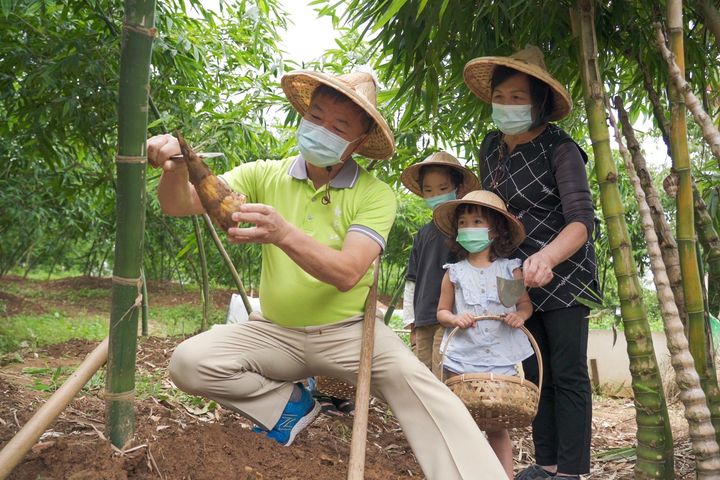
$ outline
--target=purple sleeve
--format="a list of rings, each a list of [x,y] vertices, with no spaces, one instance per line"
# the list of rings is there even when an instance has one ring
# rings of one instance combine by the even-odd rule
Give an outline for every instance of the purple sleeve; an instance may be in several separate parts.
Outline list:
[[[559,192],[563,213],[567,224],[579,222],[586,226],[589,239],[593,234],[595,213],[584,162],[578,146],[573,142],[565,142],[558,146],[554,151],[553,161],[555,178]]]

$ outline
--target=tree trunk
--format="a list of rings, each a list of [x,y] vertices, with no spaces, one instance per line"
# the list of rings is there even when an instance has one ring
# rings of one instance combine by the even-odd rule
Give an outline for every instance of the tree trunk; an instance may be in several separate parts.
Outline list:
[[[669,88],[671,107],[671,130],[670,135],[673,166],[678,178],[676,236],[678,243],[686,308],[688,315],[688,336],[690,347],[706,396],[709,400],[716,432],[716,437],[720,443],[720,406],[718,401],[720,397],[714,368],[707,368],[708,363],[713,361],[709,357],[701,282],[696,250],[696,238],[694,224],[694,207],[692,187],[692,174],[688,150],[687,138],[686,111],[683,97],[676,87],[675,82],[670,82]],[[680,0],[668,0],[667,11],[670,44],[675,60],[670,66],[671,71],[670,76],[677,75],[684,79],[684,58],[682,3]],[[661,28],[658,32],[658,46],[662,49],[667,50]],[[673,75],[672,66],[676,67]]]
[[[120,449],[133,439],[135,422],[133,408],[138,316],[142,301],[141,286],[141,273],[145,217],[146,151],[147,121],[147,98],[152,45],[156,32],[154,26],[155,0],[126,0],[121,52],[120,68],[117,172],[117,219],[109,341],[108,364],[106,386],[106,426],[111,442]]]
[[[642,299],[642,293],[633,256],[621,197],[617,182],[617,171],[613,162],[606,119],[605,103],[602,79],[599,72],[594,19],[594,9],[592,0],[578,0],[575,8],[571,10],[573,33],[577,38],[580,56],[579,61],[589,128],[595,159],[595,171],[599,187],[603,215],[607,225],[609,246],[613,257],[613,267],[617,278],[622,317],[625,328],[636,409],[637,433],[637,459],[634,476],[639,479],[674,478],[673,441],[661,377],[651,339],[651,333]]]
[[[676,380],[680,391],[679,396],[685,408],[685,416],[688,422],[690,439],[695,456],[697,479],[720,478],[720,449],[715,438],[715,433],[705,395],[700,384],[700,379],[695,367],[673,293],[670,286],[649,206],[639,178],[636,173],[630,153],[623,143],[622,137],[611,112],[609,118],[630,180],[634,190],[645,238],[658,300],[667,339],[667,345],[671,355],[671,362],[676,374]]]

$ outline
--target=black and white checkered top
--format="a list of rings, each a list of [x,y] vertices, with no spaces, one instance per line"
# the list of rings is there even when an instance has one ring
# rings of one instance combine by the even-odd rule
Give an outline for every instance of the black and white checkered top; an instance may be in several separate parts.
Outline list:
[[[549,311],[579,304],[578,297],[597,301],[598,284],[595,252],[593,247],[594,209],[585,169],[586,155],[574,141],[559,127],[550,124],[539,136],[527,143],[516,146],[512,153],[508,154],[500,131],[490,132],[481,145],[479,162],[481,179],[483,188],[495,192],[505,201],[509,209],[524,225],[527,235],[526,239],[510,257],[524,260],[551,242],[565,226],[573,222],[582,222],[588,228],[588,242],[567,260],[553,268],[553,280],[543,288],[531,288],[528,292],[536,311]]]

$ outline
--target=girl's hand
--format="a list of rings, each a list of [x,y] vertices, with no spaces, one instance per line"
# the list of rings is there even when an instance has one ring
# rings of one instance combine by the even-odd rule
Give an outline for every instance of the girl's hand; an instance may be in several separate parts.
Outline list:
[[[453,325],[465,329],[471,327],[475,324],[475,317],[468,312],[464,312],[456,315],[453,319]]]
[[[506,314],[503,320],[507,325],[513,328],[518,328],[524,325],[525,321],[525,318],[517,312],[512,312]]]

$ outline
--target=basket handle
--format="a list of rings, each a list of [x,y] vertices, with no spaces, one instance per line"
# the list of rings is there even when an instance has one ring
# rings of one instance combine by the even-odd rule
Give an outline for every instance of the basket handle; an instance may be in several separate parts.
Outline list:
[[[543,363],[541,353],[538,345],[532,334],[528,331],[526,327],[522,326],[518,328],[527,336],[536,355],[539,370],[538,389],[538,393],[540,394],[542,390],[543,378]],[[461,327],[454,327],[448,338],[444,348],[440,353],[441,358],[440,367],[440,380],[444,383],[444,361],[446,352],[453,337]],[[504,316],[502,315],[482,315],[474,317],[474,320],[489,320],[504,321]]]

